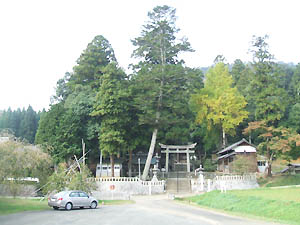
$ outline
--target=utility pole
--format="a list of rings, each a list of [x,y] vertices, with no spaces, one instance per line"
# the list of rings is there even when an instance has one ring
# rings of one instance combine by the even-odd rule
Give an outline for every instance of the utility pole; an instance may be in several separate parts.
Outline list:
[[[82,138],[82,142],[83,156],[83,165],[85,165],[85,144]]]
[[[140,158],[138,158],[138,162],[139,172],[139,180],[141,177],[141,173],[140,162]]]
[[[102,152],[100,149],[100,177],[102,177],[102,161],[103,159]]]

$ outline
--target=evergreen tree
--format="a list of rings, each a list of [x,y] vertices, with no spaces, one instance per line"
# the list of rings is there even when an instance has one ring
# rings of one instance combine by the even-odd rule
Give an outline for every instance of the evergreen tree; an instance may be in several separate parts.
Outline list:
[[[112,172],[112,176],[114,176],[114,156],[120,155],[121,151],[126,145],[125,141],[126,139],[126,129],[125,131],[126,124],[129,120],[128,111],[129,111],[128,100],[128,94],[125,80],[126,74],[114,63],[110,63],[103,71],[104,73],[101,78],[101,84],[94,107],[94,111],[92,113],[93,116],[98,116],[101,118],[101,122],[99,139],[101,152],[102,152],[104,156],[109,155],[110,157]]]
[[[31,143],[35,142],[34,141],[37,128],[37,117],[36,113],[32,108],[30,105],[26,111],[25,115],[20,125],[21,134],[22,134],[21,136]]]
[[[16,137],[19,138],[27,140],[29,143],[33,143],[34,139],[37,129],[39,118],[37,114],[33,109],[30,105],[27,110],[23,109],[22,112],[20,108],[16,110],[12,111],[10,107],[8,110],[4,110],[0,115],[0,131],[5,130]]]
[[[186,39],[177,40],[176,33],[180,30],[175,27],[176,18],[175,14],[176,10],[168,6],[158,6],[148,13],[149,21],[143,28],[141,36],[131,41],[136,48],[132,55],[141,59],[140,63],[134,68],[138,70],[136,77],[137,88],[140,90],[139,94],[135,99],[136,104],[143,114],[139,118],[140,123],[150,125],[153,129],[152,138],[147,159],[142,178],[145,180],[148,175],[148,173],[157,138],[158,129],[168,123],[170,118],[174,121],[174,113],[180,114],[180,110],[185,110],[178,107],[174,107],[176,96],[182,94],[181,90],[187,88],[189,77],[181,64],[184,62],[178,59],[179,53],[183,52],[192,51],[190,44]],[[179,88],[177,95],[176,88]],[[183,101],[178,101],[179,105]],[[175,98],[172,99],[172,93]]]
[[[266,41],[268,36],[262,37],[253,37],[253,61],[252,66],[254,74],[253,78],[250,84],[250,90],[251,94],[250,99],[255,107],[255,120],[265,120],[273,124],[278,122],[284,115],[286,108],[287,104],[286,100],[286,92],[279,84],[280,80],[278,76],[274,72],[274,68],[273,55],[269,52],[268,45]]]
[[[57,161],[63,161],[68,159],[75,154],[80,156],[82,149],[81,140],[84,139],[87,149],[94,150],[89,153],[90,158],[96,158],[99,154],[98,148],[99,144],[98,141],[100,122],[100,118],[91,116],[96,99],[96,94],[100,85],[100,80],[104,72],[106,66],[111,62],[115,62],[115,58],[113,50],[108,41],[103,36],[98,35],[90,42],[77,61],[77,65],[74,66],[72,73],[66,73],[64,77],[57,82],[56,94],[53,98],[57,104],[53,104],[48,112],[42,117],[38,132],[36,139],[36,143],[42,144],[46,144]],[[49,122],[49,128],[46,126]]]

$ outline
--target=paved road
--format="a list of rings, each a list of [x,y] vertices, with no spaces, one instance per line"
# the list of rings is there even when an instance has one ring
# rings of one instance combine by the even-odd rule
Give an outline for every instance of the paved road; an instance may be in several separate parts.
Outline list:
[[[245,224],[250,225],[268,225],[273,224],[259,221],[250,220],[221,214],[201,209],[194,207],[176,203],[172,200],[168,200],[166,196],[154,196],[152,197],[135,197],[136,204],[113,206],[101,206],[94,210],[86,209],[68,211],[62,210],[57,211],[50,209],[45,211],[35,212],[20,213],[4,216],[0,216],[0,225],[66,225],[70,224],[75,225],[118,225],[122,224],[131,225],[162,225],[200,225],[241,225]]]

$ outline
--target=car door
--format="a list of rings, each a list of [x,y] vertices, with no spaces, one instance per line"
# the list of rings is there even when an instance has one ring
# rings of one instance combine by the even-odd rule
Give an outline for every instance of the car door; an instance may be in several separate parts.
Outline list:
[[[80,199],[79,192],[71,192],[69,195],[71,203],[72,201],[73,207],[80,207]]]
[[[88,194],[87,194],[84,192],[79,192],[80,205],[85,207],[89,207],[90,205],[90,200]]]

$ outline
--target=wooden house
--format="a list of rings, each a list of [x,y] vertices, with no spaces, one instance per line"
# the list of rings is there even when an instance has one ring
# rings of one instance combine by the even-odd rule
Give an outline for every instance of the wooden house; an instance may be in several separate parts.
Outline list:
[[[220,172],[229,173],[233,172],[233,162],[238,159],[240,158],[245,159],[244,162],[248,165],[247,169],[249,173],[257,172],[258,168],[257,167],[257,160],[256,147],[248,142],[246,139],[242,139],[242,140],[231,145],[221,150],[217,153],[218,171]]]
[[[294,164],[290,163],[288,164],[289,172],[292,174],[297,174],[295,173],[299,174],[300,172],[300,164]]]

